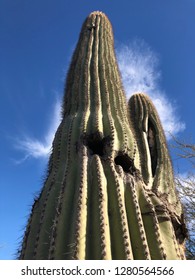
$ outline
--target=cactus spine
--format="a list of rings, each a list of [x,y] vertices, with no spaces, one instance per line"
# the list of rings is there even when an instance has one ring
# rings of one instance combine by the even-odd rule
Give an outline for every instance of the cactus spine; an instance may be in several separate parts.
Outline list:
[[[180,259],[184,258],[179,239],[177,233],[180,229],[182,210],[174,189],[172,169],[162,129],[156,112],[150,100],[143,94],[133,96],[129,103],[129,108],[127,105],[114,52],[114,46],[112,28],[108,19],[102,12],[93,12],[87,18],[83,24],[78,43],[73,56],[67,78],[63,108],[63,117],[55,136],[53,143],[53,149],[49,162],[48,175],[40,195],[34,203],[25,233],[19,258],[24,259]],[[154,157],[151,152],[152,146],[148,136],[150,128],[155,138]]]

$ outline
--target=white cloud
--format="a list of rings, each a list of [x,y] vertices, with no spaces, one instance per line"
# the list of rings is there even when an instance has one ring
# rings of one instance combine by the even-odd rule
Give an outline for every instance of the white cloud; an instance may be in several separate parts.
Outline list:
[[[161,73],[159,69],[159,58],[157,54],[142,40],[138,40],[138,39],[127,45],[121,45],[117,47],[116,52],[125,91],[128,99],[132,94],[139,92],[143,92],[149,95],[158,111],[163,126],[167,137],[169,140],[171,134],[175,135],[185,129],[185,125],[180,119],[177,113],[177,109],[173,101],[171,101],[159,86],[159,82],[161,77]]]
[[[158,55],[142,40],[134,40],[131,44],[118,46],[116,52],[119,65],[126,94],[128,99],[133,93],[140,92],[145,92],[151,97],[157,109],[161,119],[167,138],[169,138],[170,133],[174,135],[185,129],[185,124],[180,120],[173,102],[170,101],[165,93],[160,89],[159,82],[161,75],[159,68],[159,62]],[[56,131],[61,119],[61,102],[57,99],[54,107],[50,125],[46,134],[43,140],[30,138],[27,134],[23,139],[16,140],[16,148],[22,151],[24,155],[20,160],[14,160],[18,165],[29,158],[47,158],[50,152],[53,139]]]
[[[17,164],[23,163],[22,162],[29,158],[47,158],[50,153],[51,148],[53,139],[56,131],[61,119],[61,104],[59,100],[56,100],[55,106],[54,106],[50,125],[46,134],[43,140],[35,139],[28,136],[26,136],[22,139],[20,139],[16,140],[16,142],[15,147],[19,150],[21,150],[24,154],[23,158],[13,161]]]

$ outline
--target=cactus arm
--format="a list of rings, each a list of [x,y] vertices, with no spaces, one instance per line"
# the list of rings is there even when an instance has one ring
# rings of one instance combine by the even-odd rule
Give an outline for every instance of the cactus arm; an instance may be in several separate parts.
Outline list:
[[[129,110],[131,122],[132,125],[135,133],[135,135],[139,149],[140,161],[141,169],[141,173],[143,177],[144,181],[146,185],[151,187],[152,181],[153,183],[152,176],[151,160],[149,148],[147,141],[147,130],[148,126],[147,123],[147,119],[148,109],[144,101],[142,103],[141,95],[139,94],[135,94],[130,98],[129,103]]]
[[[152,102],[149,97],[144,94],[135,94],[129,101],[129,110],[132,122],[134,125],[134,130],[138,140],[138,145],[140,152],[140,157],[142,174],[144,174],[144,180],[147,186],[150,186],[153,191],[157,194],[163,194],[167,196],[168,202],[174,204],[178,204],[178,202],[178,198],[175,192],[174,179],[172,164],[170,158],[163,129],[158,115],[156,110]],[[149,139],[149,133],[153,130],[153,140]],[[178,206],[179,213],[182,209]]]
[[[156,110],[151,100],[144,94],[134,94],[129,101],[129,109],[131,122],[133,123],[135,136],[138,141],[138,148],[140,152],[141,171],[146,187],[148,193],[150,189],[152,194],[151,205],[156,205],[156,208],[162,209],[162,205],[164,205],[163,213],[158,213],[156,210],[154,212],[158,221],[161,239],[161,243],[164,244],[167,258],[177,259],[182,258],[182,253],[179,252],[178,242],[176,232],[174,232],[173,217],[177,217],[180,221],[183,214],[181,206],[175,190],[173,171],[164,133],[161,123]]]

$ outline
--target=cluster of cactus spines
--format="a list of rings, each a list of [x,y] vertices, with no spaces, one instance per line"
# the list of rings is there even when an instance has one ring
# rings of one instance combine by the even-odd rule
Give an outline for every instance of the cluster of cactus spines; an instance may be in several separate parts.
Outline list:
[[[83,25],[77,46],[75,50],[67,77],[63,107],[62,120],[56,133],[53,143],[53,147],[48,167],[48,175],[39,197],[34,203],[25,233],[19,258],[26,259],[183,259],[184,255],[181,247],[183,243],[181,225],[182,210],[175,191],[172,168],[162,128],[156,110],[146,95],[140,94],[135,95],[130,99],[128,108],[114,52],[114,45],[112,27],[107,17],[101,12],[93,12],[88,16]]]

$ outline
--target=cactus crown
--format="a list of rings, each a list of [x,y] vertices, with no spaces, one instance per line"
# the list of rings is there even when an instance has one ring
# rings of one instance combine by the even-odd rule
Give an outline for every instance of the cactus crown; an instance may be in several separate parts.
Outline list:
[[[114,44],[112,27],[106,15],[101,12],[93,12],[87,18],[83,24],[77,46],[74,52],[67,77],[63,106],[63,118],[54,138],[52,152],[49,162],[48,175],[39,197],[34,203],[25,233],[19,259],[180,259],[184,258],[182,246],[184,238],[182,231],[182,211],[180,203],[175,192],[172,168],[164,134],[158,115],[150,99],[144,94],[137,94],[131,97],[128,106],[127,104],[114,51]]]

